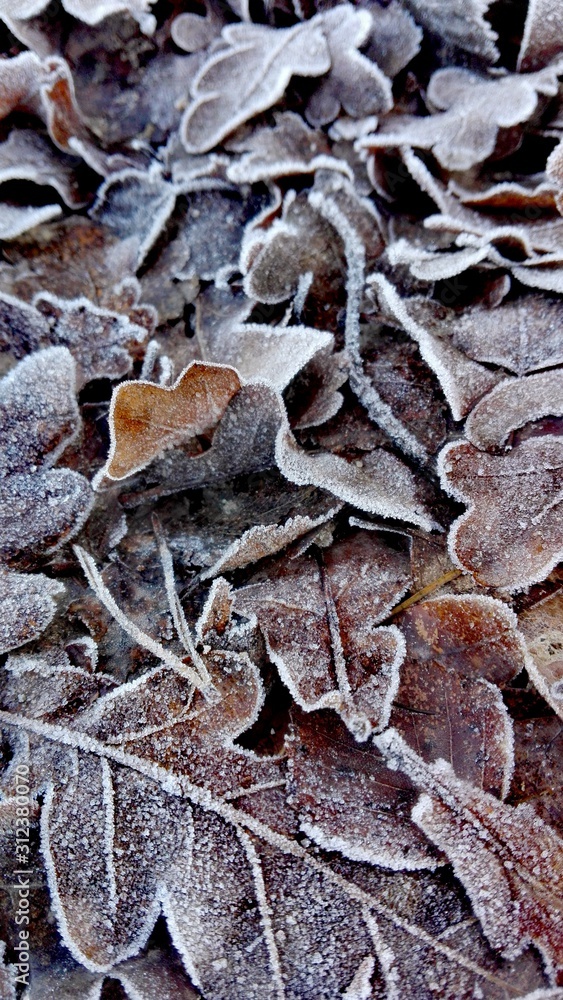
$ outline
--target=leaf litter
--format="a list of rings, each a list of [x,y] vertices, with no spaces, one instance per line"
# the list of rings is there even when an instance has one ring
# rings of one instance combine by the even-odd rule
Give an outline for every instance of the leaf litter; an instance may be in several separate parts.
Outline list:
[[[1,998],[248,1000],[548,999],[563,991],[562,830],[563,605],[561,599],[563,434],[561,44],[556,5],[533,0],[515,16],[510,2],[376,2],[161,5],[146,0],[32,1],[2,12],[0,176],[0,653],[0,865],[4,885],[0,976]],[[16,918],[18,866],[31,874],[28,936]]]

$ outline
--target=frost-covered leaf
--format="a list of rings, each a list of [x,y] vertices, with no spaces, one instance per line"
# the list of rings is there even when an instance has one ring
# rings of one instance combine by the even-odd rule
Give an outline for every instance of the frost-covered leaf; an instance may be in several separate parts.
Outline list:
[[[418,344],[422,357],[438,378],[455,419],[460,420],[466,415],[478,399],[495,386],[499,380],[499,375],[487,369],[466,357],[462,352],[453,347],[449,341],[440,337],[439,331],[428,330],[411,315],[408,302],[402,301],[396,290],[383,275],[373,274],[369,280],[376,290],[382,304]],[[432,308],[426,310],[424,301],[416,304],[423,318],[429,310],[432,315]]]
[[[164,179],[161,171],[156,164],[147,172],[132,168],[113,174],[99,189],[96,202],[90,212],[91,217],[97,222],[107,227],[110,232],[126,243],[136,270],[140,267],[166,223],[174,207],[178,192],[174,185]]]
[[[193,100],[187,109],[182,122],[181,135],[186,149],[192,153],[205,152],[217,144],[238,126],[276,102],[282,95],[292,76],[297,73],[301,76],[318,76],[327,72],[331,65],[328,47],[323,30],[323,19],[315,18],[291,28],[275,30],[262,25],[248,24],[227,25],[222,32],[222,39],[225,45],[209,57],[196,77],[192,87]]]
[[[352,860],[369,862],[395,870],[433,868],[440,862],[440,856],[420,833],[410,819],[410,813],[416,801],[416,791],[407,777],[389,769],[383,757],[371,743],[359,745],[342,723],[326,710],[307,715],[294,708],[292,726],[286,740],[290,771],[290,792],[292,804],[298,811],[300,827],[307,836],[326,850],[340,852]]]
[[[559,592],[540,601],[522,613],[519,618],[519,624],[525,639],[530,656],[526,665],[531,679],[540,693],[559,716],[563,716],[563,627],[562,620],[563,601]]]
[[[267,382],[280,392],[308,362],[322,351],[333,346],[333,337],[329,333],[302,326],[279,328],[257,324],[247,323],[223,328],[216,328],[205,341],[200,331],[199,339],[205,361],[232,365],[245,380]]]
[[[64,0],[63,6],[68,13],[90,25],[94,25],[110,15],[125,11],[137,18],[143,29],[150,33],[154,28],[154,18],[150,13],[150,8],[154,0],[93,0]],[[18,6],[17,16],[21,19],[32,18],[43,12],[48,5],[48,0],[28,0]],[[0,8],[0,17],[3,12]]]
[[[526,662],[524,648],[516,628],[516,618],[502,604],[487,597],[467,596],[453,596],[432,599],[409,610],[400,618],[399,625],[406,641],[406,656],[401,668],[401,679],[389,724],[399,731],[408,744],[429,763],[441,758],[449,761],[458,777],[504,798],[508,792],[513,770],[513,747],[512,724],[497,684],[504,684],[520,671]]]
[[[125,374],[131,369],[132,359],[127,348],[138,348],[147,335],[147,329],[131,322],[126,315],[94,306],[87,298],[61,299],[48,293],[38,293],[32,306],[11,296],[0,293],[0,345],[18,359],[32,352],[50,346],[60,345],[68,348],[78,364],[78,376],[79,384],[94,378],[108,377],[115,378]]]
[[[0,992],[4,1000],[16,1000],[16,989],[15,978],[19,970],[10,964],[5,964],[4,959],[6,947],[5,942],[0,942]]]
[[[405,4],[418,22],[447,42],[481,57],[491,62],[496,62],[499,56],[496,44],[497,36],[485,16],[490,6],[490,0],[472,0],[468,3],[464,0],[450,0],[446,3],[442,0],[432,0],[428,2],[421,0],[405,0]]]
[[[299,538],[323,524],[338,511],[339,507],[333,507],[326,513],[314,518],[304,515],[297,515],[288,519],[283,525],[257,525],[247,530],[241,537],[231,544],[213,566],[204,572],[203,578],[212,577],[250,564],[275,554]]]
[[[545,416],[563,417],[563,370],[560,369],[534,374],[521,379],[507,381],[498,385],[483,399],[474,408],[466,423],[465,433],[473,445],[484,450],[493,450],[506,444],[511,432],[530,422]]]
[[[28,181],[37,185],[53,187],[68,206],[76,208],[85,204],[86,200],[83,196],[77,179],[74,161],[57,154],[50,143],[40,135],[29,129],[18,130],[14,129],[0,146],[0,184],[12,181]]]
[[[0,650],[4,653],[36,638],[49,625],[56,613],[56,604],[54,598],[63,591],[63,584],[49,578],[42,574],[32,575],[12,572],[1,569],[0,574],[0,607],[1,611]]]
[[[171,25],[171,37],[177,46],[190,53],[199,51],[208,48],[215,39],[221,32],[224,22],[222,18],[218,16],[216,11],[211,4],[206,4],[206,16],[188,12],[182,13],[175,17]]]
[[[372,24],[367,51],[370,57],[383,71],[390,78],[394,78],[414,57],[419,51],[423,33],[406,10],[401,6],[398,0],[393,0],[384,8],[377,3],[368,3],[367,8],[372,16]]]
[[[471,310],[442,319],[452,331],[454,345],[476,361],[501,365],[517,375],[524,375],[539,369],[563,363],[563,346],[560,335],[561,301],[538,295],[530,294],[490,310]],[[496,336],[500,325],[502,336]]]
[[[534,808],[523,804],[515,809],[500,802],[493,796],[456,777],[449,765],[442,761],[426,766],[392,729],[376,739],[378,746],[386,756],[391,767],[401,769],[424,791],[413,811],[413,819],[436,845],[447,854],[457,877],[465,887],[485,934],[493,946],[507,957],[517,957],[531,940],[540,949],[551,981],[559,984],[563,975],[562,933],[563,909],[560,886],[563,842],[535,813]]]
[[[545,577],[561,558],[561,520],[560,501],[563,443],[560,438],[547,436],[527,439],[507,454],[497,456],[481,452],[468,443],[451,443],[441,452],[439,464],[443,487],[468,507],[468,511],[456,520],[450,532],[450,550],[456,564],[473,573],[478,582],[512,592],[522,589]]]
[[[232,138],[228,149],[240,154],[227,168],[227,178],[236,183],[254,183],[293,175],[314,173],[318,169],[334,169],[346,172],[346,164],[331,155],[330,146],[323,132],[311,129],[299,116],[291,111],[276,115],[276,125],[270,128],[258,128],[248,134]]]
[[[92,500],[89,484],[83,476],[69,469],[51,469],[68,443],[79,432],[80,420],[75,394],[76,376],[74,359],[65,347],[54,347],[37,352],[21,361],[0,383],[0,433],[3,443],[3,452],[0,462],[0,504],[3,512],[0,521],[0,552],[3,559],[12,559],[29,550],[50,550],[77,531],[91,510]]]
[[[37,207],[30,206],[26,207],[14,204],[0,203],[0,240],[11,241],[32,229],[59,217],[62,213],[59,204],[54,204]]]
[[[530,0],[528,6],[521,46],[518,58],[518,71],[527,71],[537,69],[548,64],[563,51],[563,45],[560,32],[560,21],[563,10],[558,3],[548,2],[544,0]]]
[[[370,533],[358,531],[349,539],[336,544],[323,555],[310,554],[283,563],[263,582],[252,583],[236,593],[236,609],[248,616],[255,615],[266,640],[268,651],[294,698],[307,711],[323,708],[334,708],[358,740],[365,740],[373,729],[380,729],[386,725],[397,686],[404,649],[395,627],[377,627],[408,586],[408,563],[404,556]]]
[[[17,654],[9,657],[5,666],[6,673],[2,680],[2,702],[5,707],[15,712],[24,712],[33,718],[45,718],[51,721],[71,710],[75,711],[79,708],[85,708],[98,697],[102,689],[112,685],[111,678],[72,664],[65,651],[48,650],[43,654]]]
[[[365,43],[372,27],[372,20],[368,11],[354,8],[351,4],[341,3],[324,13],[322,23],[327,42],[331,63],[329,75],[315,90],[307,105],[306,114],[310,123],[316,126],[326,125],[337,117],[341,107],[348,115],[358,118],[390,110],[393,104],[390,82],[378,66],[357,51]]]
[[[76,958],[92,971],[106,971],[116,962],[135,954],[147,940],[159,910],[158,897],[162,883],[170,878],[185,879],[190,864],[191,842],[190,808],[182,800],[161,790],[145,777],[94,756],[69,751],[63,758],[48,790],[42,816],[42,844],[55,912],[65,931],[66,943]],[[72,867],[67,866],[69,855],[75,860]]]
[[[110,416],[112,443],[105,472],[111,479],[122,479],[143,468],[166,449],[213,428],[224,412],[229,401],[240,387],[241,383],[235,371],[229,367],[194,362],[179,377],[173,386],[165,387],[141,380],[121,384],[113,395]]]
[[[362,146],[371,149],[408,146],[432,151],[442,166],[450,170],[466,170],[488,158],[495,150],[499,129],[513,128],[532,117],[538,103],[538,94],[552,96],[555,91],[555,70],[544,70],[534,74],[511,75],[491,79],[479,76],[469,70],[457,67],[438,70],[431,79],[427,94],[429,103],[440,110],[427,117],[389,115],[376,133],[360,141]]]

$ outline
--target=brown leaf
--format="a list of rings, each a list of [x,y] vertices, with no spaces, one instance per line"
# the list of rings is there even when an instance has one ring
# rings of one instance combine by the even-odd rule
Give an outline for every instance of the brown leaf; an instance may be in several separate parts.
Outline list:
[[[523,804],[515,808],[505,805],[489,794],[456,777],[449,765],[442,761],[430,766],[423,763],[392,729],[377,738],[377,745],[385,755],[391,767],[403,770],[423,791],[413,813],[413,819],[436,845],[447,854],[457,877],[465,887],[483,929],[492,946],[508,957],[517,957],[531,940],[541,951],[550,979],[559,985],[563,979],[563,888],[561,881],[563,858],[563,842],[536,814],[532,807]]]
[[[560,468],[563,457],[563,444],[558,437],[540,437],[526,440],[506,455],[497,456],[480,452],[468,443],[451,443],[440,453],[439,464],[443,488],[468,506],[468,511],[455,521],[450,533],[450,550],[457,565],[471,572],[479,583],[512,592],[522,589],[544,578],[562,557],[559,493],[561,488]]]
[[[410,747],[429,764],[439,758],[449,761],[458,777],[504,798],[508,793],[514,764],[512,725],[497,685],[503,688],[526,666],[527,657],[514,614],[504,605],[487,597],[472,595],[433,598],[410,609],[396,619],[406,640],[406,656],[401,668],[401,678],[389,724],[399,731]]]
[[[324,850],[338,851],[354,861],[364,861],[395,870],[433,868],[440,863],[440,856],[422,836],[410,819],[410,813],[416,801],[416,790],[407,777],[388,768],[384,758],[371,743],[359,744],[341,722],[327,711],[305,714],[293,708],[291,728],[285,742],[289,765],[291,803],[298,813],[301,830]]]
[[[385,727],[398,684],[398,672],[403,650],[395,629],[377,627],[408,586],[408,564],[405,557],[372,533],[357,531],[348,539],[332,546],[324,556],[307,555],[279,565],[266,581],[253,583],[235,593],[235,608],[246,616],[255,615],[266,640],[268,651],[294,698],[307,711],[328,707],[338,712],[357,739],[365,740],[372,730]]]
[[[558,592],[533,605],[519,616],[519,626],[524,636],[527,648],[530,654],[526,666],[531,679],[540,693],[559,716],[563,716],[563,596]]]
[[[521,46],[518,58],[518,71],[524,71],[535,70],[547,65],[561,53],[563,47],[558,27],[563,10],[559,8],[558,3],[554,4],[545,0],[531,0],[528,6]]]
[[[451,329],[455,346],[477,361],[501,365],[520,376],[525,375],[536,370],[563,362],[563,349],[559,332],[561,309],[561,301],[538,295],[530,294],[491,310],[473,310],[442,317],[444,323]],[[500,327],[502,331],[502,338],[496,335]]]
[[[492,450],[500,448],[505,445],[511,432],[545,416],[563,416],[563,369],[534,374],[522,379],[506,381],[494,387],[492,391],[475,406],[466,423],[465,432],[472,444],[483,450]]]
[[[235,370],[225,366],[193,362],[179,377],[172,387],[164,387],[143,381],[122,383],[113,395],[110,413],[111,446],[105,473],[110,479],[122,479],[142,469],[166,449],[215,427],[233,396],[240,389],[241,383]]]

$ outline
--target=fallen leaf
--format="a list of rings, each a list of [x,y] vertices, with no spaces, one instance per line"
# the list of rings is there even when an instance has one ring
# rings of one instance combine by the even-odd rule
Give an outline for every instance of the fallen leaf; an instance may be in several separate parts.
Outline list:
[[[73,358],[65,347],[53,347],[35,353],[20,361],[0,383],[0,424],[3,441],[3,454],[0,463],[0,494],[2,510],[0,525],[0,552],[3,560],[12,560],[33,548],[37,551],[49,551],[74,534],[83,524],[91,509],[92,497],[88,482],[83,476],[68,469],[51,469],[60,455],[79,430],[80,418],[75,396],[76,374]]]
[[[479,401],[467,419],[465,430],[466,435],[473,445],[483,450],[492,450],[500,448],[505,445],[511,433],[529,422],[538,420],[545,416],[563,416],[563,370],[554,370],[531,375],[521,379],[507,381],[495,386],[485,398]]]
[[[140,380],[121,384],[113,395],[110,413],[111,446],[105,472],[110,479],[122,479],[143,468],[166,449],[210,429],[218,422],[231,398],[240,389],[241,383],[234,369],[224,366],[194,362],[180,376],[172,387],[164,387]]]
[[[210,56],[197,75],[192,87],[193,100],[188,107],[182,120],[181,137],[188,152],[199,153],[209,150],[245,121],[274,104],[282,95],[292,76],[297,72],[301,76],[320,76],[330,68],[330,58],[321,17],[284,29],[275,30],[262,25],[249,24],[227,25],[222,32],[224,47]],[[239,58],[244,54],[244,62]]]
[[[372,27],[372,17],[366,9],[355,9],[352,4],[342,3],[324,13],[322,25],[327,42],[331,63],[329,74],[314,91],[307,105],[306,115],[310,123],[316,126],[322,126],[331,122],[337,117],[341,107],[347,114],[357,118],[391,110],[392,104],[391,83],[380,68],[357,50],[365,44]]]
[[[404,648],[394,627],[377,628],[408,586],[408,565],[405,557],[371,533],[359,531],[346,540],[336,544],[325,555],[311,554],[283,563],[263,582],[251,583],[236,593],[235,608],[247,616],[255,615],[265,638],[269,654],[298,704],[307,711],[330,707],[338,712],[357,739],[366,740],[370,732],[386,725],[397,689]]]
[[[410,750],[392,729],[376,739],[391,767],[403,770],[424,791],[413,811],[413,819],[436,845],[447,854],[456,875],[466,889],[475,912],[491,945],[507,957],[517,957],[531,940],[540,949],[550,979],[557,984],[563,977],[562,935],[563,914],[559,881],[563,842],[536,814],[532,807],[521,805],[515,808],[505,805],[493,796],[456,777],[449,765],[442,761],[427,766]]]
[[[559,491],[562,445],[558,437],[541,437],[528,439],[506,454],[497,456],[481,452],[468,443],[453,443],[445,447],[438,457],[443,488],[468,507],[468,511],[456,520],[450,531],[449,546],[455,564],[472,573],[478,582],[510,592],[518,591],[545,577],[561,558],[560,535]]]
[[[533,605],[530,609],[523,611],[519,617],[519,624],[526,642],[529,655],[526,667],[532,681],[539,692],[559,716],[563,716],[563,656],[562,652],[563,638],[563,631],[560,618],[563,607],[563,600],[558,592]]]
[[[11,572],[3,569],[0,572],[0,606],[2,610],[2,625],[0,629],[0,651],[4,653],[36,638],[50,623],[56,614],[57,606],[54,598],[64,590],[62,583],[40,574],[34,575]]]

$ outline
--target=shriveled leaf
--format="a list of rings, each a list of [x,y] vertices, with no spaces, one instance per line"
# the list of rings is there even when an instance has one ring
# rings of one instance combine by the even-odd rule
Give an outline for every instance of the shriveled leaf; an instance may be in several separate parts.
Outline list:
[[[112,439],[111,448],[105,472],[111,479],[122,479],[143,468],[166,449],[210,429],[218,422],[231,398],[239,390],[241,383],[235,371],[229,367],[194,362],[180,376],[172,387],[164,387],[143,381],[121,383],[113,396],[110,417]]]
[[[561,466],[563,459],[563,444],[558,437],[538,437],[524,441],[507,454],[498,456],[482,453],[469,443],[447,445],[440,455],[440,472],[444,488],[467,506],[469,510],[456,520],[450,532],[450,550],[456,564],[471,572],[480,583],[512,592],[522,589],[545,577],[561,558],[561,516],[559,498],[561,487]]]

